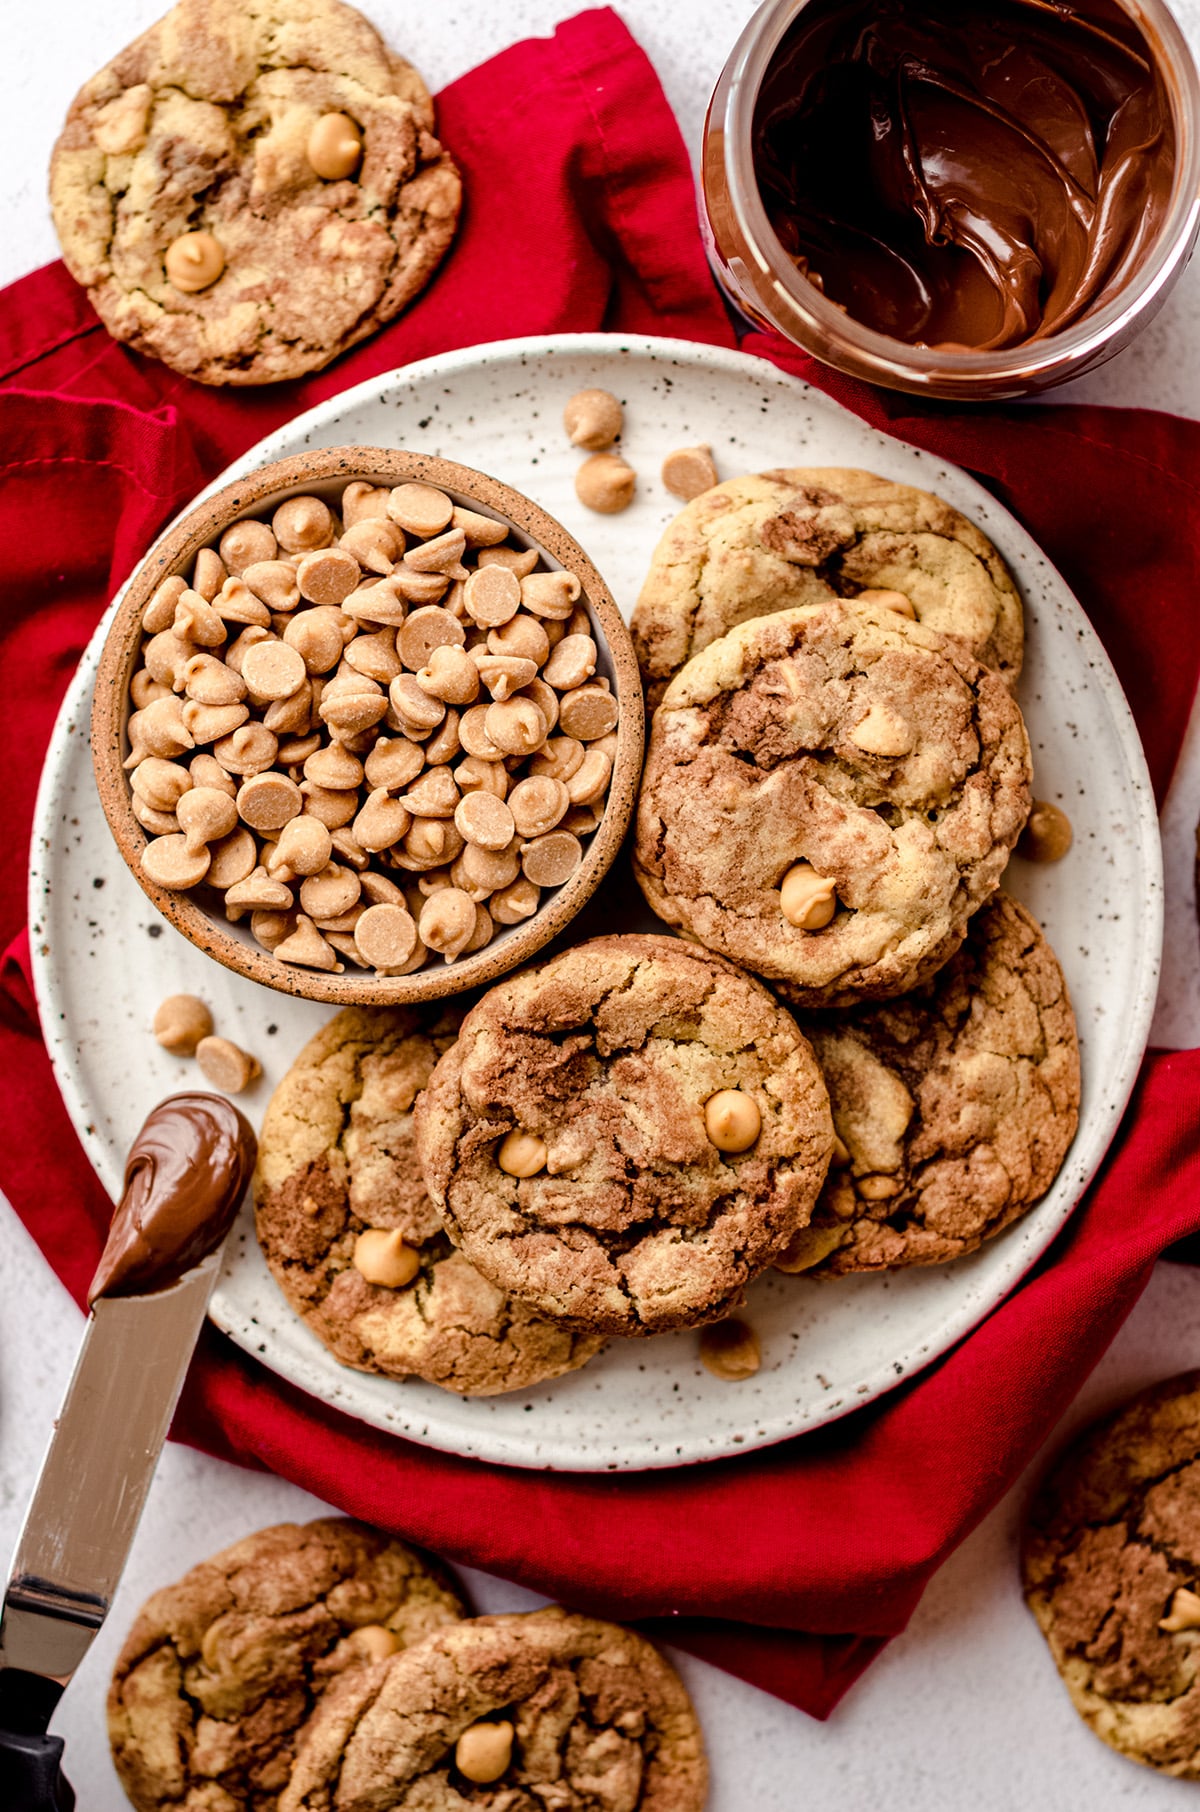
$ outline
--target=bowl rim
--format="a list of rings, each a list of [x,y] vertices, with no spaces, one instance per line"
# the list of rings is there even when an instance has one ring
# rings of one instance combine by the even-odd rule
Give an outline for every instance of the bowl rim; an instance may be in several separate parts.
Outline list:
[[[151,904],[188,941],[227,968],[278,992],[337,1006],[407,1004],[443,998],[490,984],[537,953],[569,924],[595,891],[615,860],[632,818],[644,747],[645,719],[640,677],[630,633],[602,576],[579,542],[551,515],[522,493],[488,474],[433,454],[368,446],[317,448],[273,461],[203,494],[170,523],[134,569],[105,629],[91,710],[91,761],[102,809],[121,856]],[[419,481],[450,492],[455,501],[501,518],[551,566],[573,570],[581,580],[583,598],[600,632],[600,659],[607,655],[619,707],[617,749],[603,817],[584,848],[583,862],[567,882],[549,894],[531,918],[506,928],[480,951],[440,965],[428,964],[408,975],[383,977],[347,968],[341,975],[281,963],[265,948],[243,941],[190,892],[165,889],[144,873],[139,856],[150,838],[133,813],[125,756],[129,679],[140,649],[142,612],[161,580],[189,567],[199,549],[212,544],[231,523],[245,516],[265,516],[290,496],[333,491],[357,479],[390,486]]]

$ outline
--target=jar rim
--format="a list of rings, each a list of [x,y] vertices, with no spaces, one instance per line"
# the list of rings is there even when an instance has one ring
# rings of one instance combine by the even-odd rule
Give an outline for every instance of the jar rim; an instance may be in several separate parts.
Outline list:
[[[1166,218],[1149,258],[1108,303],[1057,333],[1008,348],[950,350],[916,346],[876,330],[850,316],[800,273],[776,234],[763,202],[752,160],[754,115],[763,81],[785,33],[811,0],[765,0],[742,32],[727,65],[728,87],[724,110],[724,158],[729,200],[743,238],[759,260],[762,274],[790,314],[818,340],[832,339],[853,353],[861,373],[885,384],[940,380],[970,386],[970,380],[1030,382],[1065,366],[1086,366],[1111,341],[1122,336],[1172,282],[1191,249],[1200,219],[1200,73],[1181,29],[1164,0],[1115,0],[1142,34],[1157,65],[1170,103],[1176,140],[1175,171]],[[731,148],[744,149],[744,157],[731,156]],[[806,340],[798,331],[791,336],[805,346]]]

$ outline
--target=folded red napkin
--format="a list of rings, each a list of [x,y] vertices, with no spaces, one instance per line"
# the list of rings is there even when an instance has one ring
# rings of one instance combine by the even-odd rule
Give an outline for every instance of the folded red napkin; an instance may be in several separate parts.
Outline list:
[[[1002,1307],[924,1375],[829,1429],[731,1462],[634,1476],[550,1475],[489,1467],[377,1434],[295,1390],[207,1330],[174,1428],[176,1436],[224,1457],[271,1468],[343,1508],[461,1560],[590,1609],[648,1622],[677,1643],[822,1716],[890,1636],[903,1628],[933,1570],[999,1498],[1066,1406],[1128,1312],[1164,1247],[1200,1227],[1200,1052],[1152,1057],[1103,1175],[1051,1252]],[[0,872],[0,938],[18,934],[24,911],[22,867],[37,775],[59,697],[107,595],[167,516],[222,464],[295,411],[355,381],[440,349],[513,334],[612,327],[729,343],[731,335],[701,257],[687,157],[652,70],[613,14],[598,10],[505,53],[440,96],[441,130],[463,165],[470,201],[459,245],[427,294],[400,321],[316,379],[262,393],[205,391],[113,345],[60,265],[36,273],[0,296],[0,417],[4,466],[0,527],[11,582],[0,610],[0,759],[8,823]],[[1131,695],[1160,791],[1174,764],[1200,666],[1198,587],[1200,425],[1146,413],[1081,409],[931,411],[836,380],[770,339],[750,345],[814,379],[872,421],[981,473],[1039,538],[1093,615]],[[82,1300],[110,1211],[67,1122],[40,1039],[17,936],[0,996],[0,1183],[63,1281]]]

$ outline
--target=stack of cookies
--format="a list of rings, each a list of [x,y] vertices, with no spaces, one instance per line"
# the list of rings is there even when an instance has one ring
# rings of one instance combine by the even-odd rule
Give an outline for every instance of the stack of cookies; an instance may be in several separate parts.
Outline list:
[[[1038,925],[997,884],[1031,810],[1031,752],[1012,688],[1022,663],[1021,603],[999,556],[974,526],[935,498],[861,473],[793,471],[719,484],[688,505],[661,543],[633,623],[654,719],[637,818],[634,871],[655,913],[683,935],[597,937],[501,981],[464,1013],[400,1008],[342,1011],[304,1051],[272,1100],[263,1126],[257,1193],[258,1234],[277,1281],[312,1329],[345,1364],[476,1394],[523,1389],[584,1364],[606,1339],[724,1323],[767,1268],[824,1277],[955,1259],[1007,1227],[1050,1187],[1076,1130],[1079,1051],[1063,974]],[[748,1376],[753,1348],[727,1339],[725,1375]]]
[[[302,1526],[287,1524],[259,1531],[197,1566],[144,1605],[118,1658],[109,1694],[108,1722],[115,1767],[132,1804],[142,1812],[180,1805],[208,1812],[363,1812],[385,1806],[528,1808],[556,1806],[651,1812],[699,1812],[707,1793],[707,1767],[700,1727],[682,1682],[658,1651],[630,1630],[551,1608],[522,1615],[471,1617],[458,1584],[437,1561],[380,1532],[338,1517]]]

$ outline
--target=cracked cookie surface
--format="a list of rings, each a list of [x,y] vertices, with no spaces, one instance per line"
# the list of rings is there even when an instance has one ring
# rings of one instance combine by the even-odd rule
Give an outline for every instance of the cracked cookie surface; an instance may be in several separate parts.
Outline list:
[[[405,1654],[342,1682],[327,1695],[305,1734],[280,1812],[376,1812],[401,1806],[427,1812],[464,1812],[475,1807],[499,1812],[700,1812],[707,1794],[707,1765],[699,1723],[681,1680],[656,1649],[629,1630],[552,1608],[528,1614],[481,1617],[435,1635]],[[456,1766],[455,1747],[463,1732],[500,1714],[513,1731],[511,1760],[499,1778],[482,1785],[469,1780]]]
[[[303,1525],[285,1524],[259,1531],[193,1568],[180,1581],[154,1594],[143,1606],[117,1660],[108,1698],[108,1724],[114,1762],[123,1787],[138,1812],[273,1812],[291,1771],[297,1734],[323,1692],[343,1674],[370,1670],[354,1632],[382,1625],[403,1648],[466,1614],[450,1576],[432,1559],[377,1531],[337,1517]]]
[[[51,161],[51,204],[64,258],[111,334],[202,383],[256,384],[292,378],[321,367],[396,315],[426,284],[452,241],[462,196],[458,171],[433,134],[433,105],[418,72],[387,47],[366,18],[340,0],[183,0],[88,82],[73,101]],[[351,177],[323,182],[307,160],[308,135],[318,118],[346,113],[363,134],[363,159]],[[213,235],[224,253],[224,270],[209,287],[187,294],[168,281],[163,258],[175,239],[194,231]]]
[[[1050,1188],[1076,1131],[1080,1094],[1079,1055],[1074,1016],[1058,960],[1030,913],[1000,892],[971,921],[963,946],[933,980],[912,993],[842,1015],[800,1014],[798,1023],[812,1044],[830,1093],[835,1129],[846,1151],[836,1156],[810,1224],[798,1237],[786,1267],[818,1276],[945,1262],[964,1255],[1009,1226]]]
[[[894,590],[908,598],[920,623],[957,639],[963,650],[1015,683],[1023,659],[1023,616],[1019,595],[1003,559],[985,535],[958,510],[931,494],[857,469],[786,468],[724,481],[690,502],[669,525],[657,546],[630,624],[649,705],[655,707],[673,676],[694,655],[743,621],[784,609],[871,590]]]
[[[1163,1380],[1088,1429],[1061,1455],[1041,1485],[1030,1510],[1021,1553],[1025,1594],[1077,1711],[1101,1739],[1131,1759],[1172,1775],[1200,1780],[1200,1580],[1200,1371]]]
[[[452,1009],[351,1008],[340,1011],[302,1050],[270,1101],[262,1125],[255,1182],[256,1228],[268,1265],[290,1303],[339,1360],[355,1368],[399,1378],[415,1375],[461,1395],[488,1395],[523,1389],[582,1365],[600,1349],[601,1340],[560,1327],[510,1299],[451,1246],[425,1190],[413,1137],[413,1104],[457,1034],[460,1014]],[[397,1290],[367,1281],[352,1263],[356,1238],[369,1227],[397,1231],[420,1252],[420,1267],[412,1282]]]
[[[556,1317],[603,1333],[648,1334],[710,1321],[736,1305],[747,1282],[771,1265],[810,1216],[833,1143],[827,1096],[810,1048],[785,1010],[752,978],[687,942],[662,936],[598,938],[500,982],[468,1013],[457,1045],[440,1062],[417,1110],[418,1149],[431,1196],[463,1254],[499,1285]],[[704,1103],[723,1089],[743,1091],[762,1115],[758,1140],[739,1155],[716,1149],[706,1130]],[[497,1161],[501,1142],[517,1128],[546,1144],[543,1168],[522,1178],[507,1174]]]
[[[1030,757],[1023,717],[1004,682],[936,633],[891,611],[838,601],[781,612],[743,624],[693,658],[673,681],[655,715],[636,814],[634,873],[658,917],[765,978],[787,999],[807,1006],[843,1006],[902,993],[935,973],[961,943],[969,918],[993,893],[1030,809]],[[806,930],[784,918],[780,890],[785,875],[802,862],[836,885],[836,913],[822,929]]]

